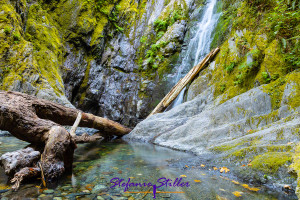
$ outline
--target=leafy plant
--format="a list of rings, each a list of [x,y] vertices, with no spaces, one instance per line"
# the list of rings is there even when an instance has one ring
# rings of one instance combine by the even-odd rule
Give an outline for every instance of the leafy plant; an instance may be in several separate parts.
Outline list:
[[[167,21],[159,19],[158,19],[154,21],[154,27],[156,32],[162,31],[166,31],[168,26],[169,26]]]
[[[231,73],[233,70],[236,64],[235,62],[231,62],[230,65],[229,65],[225,68],[228,73]]]
[[[223,93],[225,91],[226,87],[225,83],[224,85],[223,83],[220,88],[220,91]]]
[[[147,41],[147,37],[145,36],[143,36],[140,40],[141,43],[146,43]]]
[[[262,76],[263,78],[265,83],[269,83],[271,80],[270,75],[266,72],[262,72]]]
[[[13,40],[16,41],[20,41],[21,37],[18,33],[14,33],[13,36]]]
[[[158,68],[158,64],[156,64],[152,65],[153,70],[154,69],[157,69]]]
[[[239,85],[243,83],[245,78],[245,77],[244,73],[239,73],[241,74],[236,75],[236,81],[234,81],[235,86],[236,85]]]
[[[165,32],[164,31],[160,31],[159,33],[158,31],[157,38],[159,39],[163,36]]]
[[[6,35],[10,34],[11,30],[11,28],[9,27],[5,27],[4,32]]]

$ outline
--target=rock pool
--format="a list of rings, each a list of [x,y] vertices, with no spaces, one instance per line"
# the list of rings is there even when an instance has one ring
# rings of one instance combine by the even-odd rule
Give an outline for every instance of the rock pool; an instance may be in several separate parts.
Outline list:
[[[1,167],[0,172],[0,196],[2,200],[19,199],[39,199],[43,200],[50,199],[111,199],[115,200],[153,199],[153,187],[129,187],[128,191],[124,192],[125,187],[116,186],[112,188],[111,179],[115,178],[124,179],[122,183],[127,182],[130,177],[130,183],[149,183],[160,185],[157,180],[161,178],[170,179],[171,186],[157,188],[156,199],[185,199],[189,200],[208,199],[270,199],[298,199],[293,195],[288,195],[283,192],[278,193],[267,189],[261,186],[247,185],[233,176],[231,171],[220,173],[220,167],[224,166],[207,167],[205,163],[201,164],[197,157],[191,154],[177,151],[149,144],[139,143],[128,143],[121,140],[116,140],[112,142],[107,142],[79,145],[75,152],[74,169],[72,175],[68,175],[57,184],[46,189],[42,189],[40,181],[32,182],[22,185],[19,191],[15,192],[9,190],[10,186],[7,183],[7,177]],[[13,137],[0,137],[0,155],[7,152],[17,150],[24,147],[28,144]],[[179,187],[182,182],[189,183],[189,187]],[[182,181],[178,184],[179,178]]]

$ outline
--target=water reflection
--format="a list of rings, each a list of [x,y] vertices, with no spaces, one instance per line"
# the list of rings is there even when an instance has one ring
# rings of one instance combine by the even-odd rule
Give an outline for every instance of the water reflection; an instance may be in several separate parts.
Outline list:
[[[23,185],[18,192],[8,192],[1,194],[4,198],[10,199],[14,198],[19,199],[27,198],[52,199],[55,197],[58,199],[121,199],[153,199],[153,194],[141,193],[124,193],[124,187],[117,187],[111,188],[111,179],[116,178],[123,179],[126,183],[130,177],[130,182],[141,183],[151,183],[159,185],[157,179],[164,177],[173,183],[177,178],[190,183],[190,187],[175,187],[165,186],[156,190],[163,192],[173,192],[171,193],[156,193],[156,199],[216,199],[224,198],[231,199],[297,199],[286,195],[267,191],[262,188],[257,192],[251,191],[238,184],[231,181],[235,178],[222,177],[213,170],[203,169],[199,166],[194,166],[192,160],[198,159],[194,155],[148,144],[138,143],[126,143],[122,141],[110,142],[78,145],[74,157],[74,167],[73,174],[62,179],[58,186],[54,188],[46,190],[39,189],[40,182]],[[16,150],[26,146],[28,144],[11,137],[1,138],[0,155],[6,152]],[[130,187],[128,192],[141,192],[152,191],[153,188],[143,187]],[[1,168],[0,183],[0,191],[6,188],[6,177]],[[240,194],[242,197],[237,197],[233,194]]]

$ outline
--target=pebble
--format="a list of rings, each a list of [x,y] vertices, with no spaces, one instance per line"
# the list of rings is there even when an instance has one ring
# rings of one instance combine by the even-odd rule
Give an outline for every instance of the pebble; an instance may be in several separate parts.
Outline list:
[[[54,197],[53,200],[62,200],[62,197]]]
[[[65,190],[69,190],[73,187],[69,186],[64,186],[60,189]]]
[[[124,198],[125,197],[128,197],[132,195],[129,193],[123,193]]]
[[[88,190],[83,190],[82,192],[86,193],[90,193],[90,191]]]
[[[127,200],[129,198],[124,197],[120,197],[112,196],[113,200]]]
[[[86,193],[71,193],[73,194],[69,194],[65,196],[70,199],[74,198],[78,196],[84,196],[88,194]]]
[[[97,185],[93,188],[92,193],[97,193],[105,191],[107,188],[105,185]]]
[[[46,190],[44,190],[43,193],[48,194],[53,194],[54,192],[54,190],[50,189]]]
[[[171,194],[166,194],[168,193],[164,194],[163,193],[162,198],[170,198],[171,196]]]
[[[97,196],[97,200],[105,200],[103,197],[99,196]]]

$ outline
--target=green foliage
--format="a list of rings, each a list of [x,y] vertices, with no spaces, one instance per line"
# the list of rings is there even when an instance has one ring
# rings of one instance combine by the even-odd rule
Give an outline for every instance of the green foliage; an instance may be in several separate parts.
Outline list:
[[[222,84],[220,88],[220,91],[223,93],[226,89],[226,85],[224,84]]]
[[[274,0],[246,0],[246,1],[251,7],[255,7],[258,10],[265,10],[270,8],[274,4]]]
[[[154,69],[157,69],[158,68],[158,64],[156,64],[152,65],[153,70]]]
[[[245,78],[245,74],[243,73],[238,73],[240,74],[236,75],[236,80],[234,82],[235,85],[240,85],[244,82]]]
[[[229,65],[226,67],[225,68],[228,73],[231,73],[233,70],[236,64],[235,62],[231,62],[230,65]]]
[[[159,39],[166,33],[163,31],[159,31],[157,34],[157,38]]]
[[[147,42],[147,38],[148,37],[144,36],[140,39],[141,44],[142,42],[143,44]]]
[[[271,79],[269,74],[266,72],[262,72],[262,76],[264,81],[264,83],[270,83]]]
[[[146,53],[146,58],[153,57],[154,57],[155,53],[151,50],[148,50]]]
[[[159,19],[158,19],[154,21],[154,27],[156,32],[163,31],[163,32],[166,31],[169,25],[167,21]]]
[[[17,33],[15,33],[17,32],[13,33],[13,39],[16,43],[17,42],[21,40],[21,36]]]
[[[10,34],[11,30],[11,28],[9,27],[5,27],[4,32],[6,35]]]
[[[175,22],[184,18],[184,17],[181,10],[176,10],[170,14],[168,18],[164,19],[158,19],[154,21],[154,26],[155,30],[157,33],[162,32],[165,32],[169,26],[172,26]],[[160,34],[161,35],[163,33],[160,33]]]

